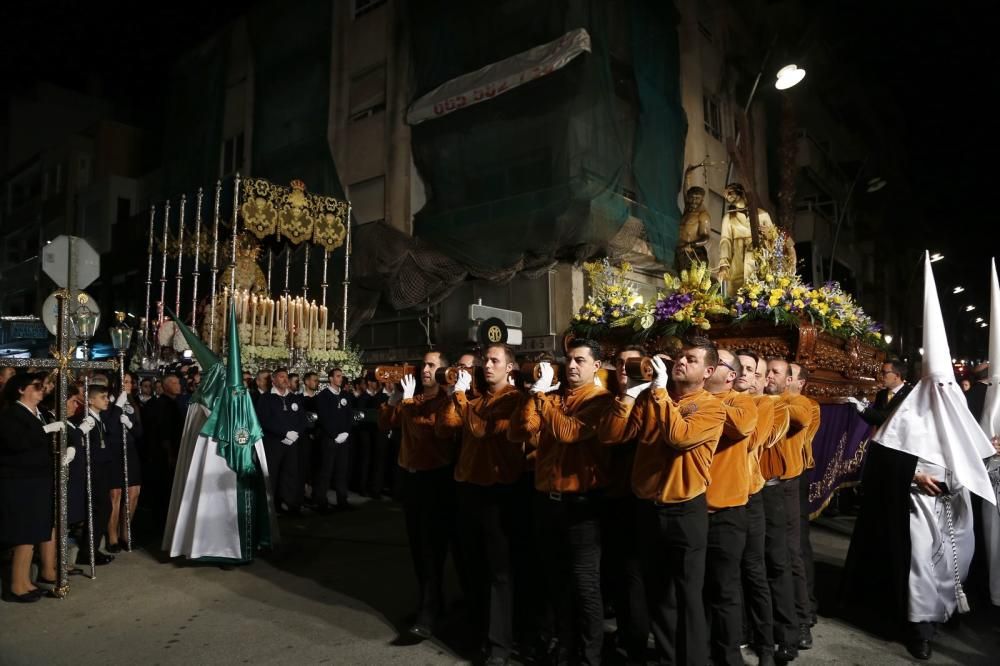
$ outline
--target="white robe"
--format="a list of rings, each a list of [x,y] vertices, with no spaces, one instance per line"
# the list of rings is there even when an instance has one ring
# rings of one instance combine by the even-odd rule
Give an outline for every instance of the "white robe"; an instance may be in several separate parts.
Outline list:
[[[1000,510],[998,506],[983,502],[981,507],[983,522],[983,535],[988,562],[989,572],[989,588],[991,601],[995,606],[1000,606]],[[997,499],[997,504],[1000,505],[1000,455],[996,455],[987,460],[987,468]]]
[[[974,550],[974,540],[971,502],[968,490],[958,485],[954,475],[939,466],[920,459],[915,473],[926,473],[948,484],[951,495],[929,496],[913,488],[910,494],[910,518],[911,562],[909,580],[908,621],[913,622],[944,622],[956,612],[957,594],[955,574],[956,560],[960,579],[964,580],[967,576]],[[946,506],[949,502],[951,507],[954,542],[951,536],[947,519]]]

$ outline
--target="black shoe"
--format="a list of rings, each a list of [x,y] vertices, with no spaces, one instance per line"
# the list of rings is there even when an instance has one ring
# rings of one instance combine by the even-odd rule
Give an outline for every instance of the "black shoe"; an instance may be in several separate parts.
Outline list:
[[[505,657],[495,656],[491,656],[484,661],[485,666],[508,666],[509,662],[509,659]]]
[[[95,553],[94,561],[95,565],[100,566],[109,564],[116,558],[112,555],[106,554],[99,551]],[[77,558],[77,564],[82,565],[89,565],[89,555],[81,551]]]
[[[914,658],[921,660],[927,660],[931,658],[932,652],[930,641],[925,639],[918,639],[907,642],[906,646],[907,649]]]
[[[807,650],[813,648],[813,639],[809,624],[802,624],[799,628],[799,634],[797,646],[801,650]]]
[[[432,637],[432,632],[430,627],[421,623],[417,623],[410,627],[409,632],[411,635],[424,640],[428,639]]]
[[[35,589],[20,595],[17,595],[11,592],[5,593],[2,596],[2,600],[6,602],[19,603],[33,603],[38,601],[44,594],[41,590]]]
[[[122,548],[119,543],[115,543],[107,546],[106,550],[110,553],[116,554],[121,552]]]
[[[778,645],[774,653],[774,662],[781,664],[785,664],[795,660],[798,656],[798,650],[795,646],[789,645]]]
[[[758,666],[775,666],[775,658],[773,653],[769,652],[762,652],[758,654]]]

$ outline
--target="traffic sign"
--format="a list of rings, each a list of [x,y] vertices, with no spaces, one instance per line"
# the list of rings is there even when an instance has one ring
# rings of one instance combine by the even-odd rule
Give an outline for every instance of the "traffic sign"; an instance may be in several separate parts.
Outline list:
[[[71,282],[74,289],[84,289],[96,280],[100,273],[100,256],[85,239],[66,235],[60,235],[42,248],[42,269],[60,288],[67,288]]]

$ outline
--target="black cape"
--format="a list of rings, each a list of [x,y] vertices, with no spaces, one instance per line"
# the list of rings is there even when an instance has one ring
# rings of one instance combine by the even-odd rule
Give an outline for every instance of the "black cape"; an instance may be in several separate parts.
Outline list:
[[[911,552],[909,525],[910,506],[909,501],[910,489],[918,457],[884,447],[871,441],[862,475],[863,498],[851,541],[845,565],[841,598],[846,612],[864,626],[873,630],[895,633],[904,626],[907,618],[908,590]]]

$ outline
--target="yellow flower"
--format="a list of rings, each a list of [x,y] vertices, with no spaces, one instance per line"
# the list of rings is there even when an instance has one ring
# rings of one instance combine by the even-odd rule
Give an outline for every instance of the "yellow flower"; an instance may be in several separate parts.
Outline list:
[[[704,330],[709,330],[710,328],[710,322],[706,321],[699,323],[700,328]]]
[[[765,281],[769,283],[773,283],[775,279],[774,275],[769,273],[765,277]]]
[[[800,299],[795,299],[793,303],[794,307],[800,308],[804,307],[804,302]]]
[[[791,282],[789,278],[785,277],[784,277],[779,280],[779,282],[780,286],[785,287],[787,287],[790,283]]]
[[[742,304],[746,301],[745,300],[743,296],[739,296],[736,300],[736,303],[741,304]]]
[[[791,291],[792,296],[796,298],[800,298],[802,295],[804,291],[801,287],[794,287]]]
[[[685,317],[684,311],[682,310],[683,311],[679,311],[673,315],[673,318],[677,321],[683,321]]]
[[[775,307],[779,304],[780,300],[780,298],[772,296],[769,300],[768,303],[770,307]]]
[[[757,308],[759,307],[759,302],[756,300],[755,300],[751,302],[751,307],[756,309]]]
[[[775,288],[770,290],[771,296],[771,298],[780,298],[784,293],[785,292],[781,289],[779,288]]]

